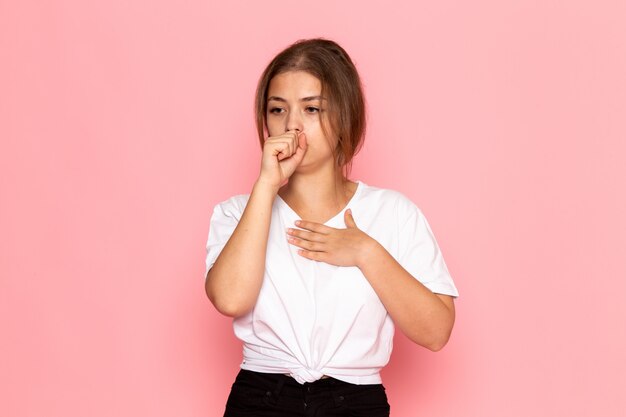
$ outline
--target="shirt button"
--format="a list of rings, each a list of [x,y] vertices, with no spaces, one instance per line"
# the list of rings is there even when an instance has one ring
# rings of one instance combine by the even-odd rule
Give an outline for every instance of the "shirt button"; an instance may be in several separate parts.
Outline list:
[[[344,396],[340,396],[337,398],[341,401],[345,400],[344,399]]]
[[[307,388],[307,392],[311,393],[311,391],[312,391],[310,386],[308,387]]]

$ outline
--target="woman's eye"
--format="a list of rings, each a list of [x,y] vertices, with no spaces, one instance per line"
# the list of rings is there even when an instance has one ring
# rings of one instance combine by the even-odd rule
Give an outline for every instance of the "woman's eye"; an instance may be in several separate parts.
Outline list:
[[[273,107],[275,108],[270,108],[269,113],[275,114],[279,114],[283,112],[284,110],[284,109],[277,107]]]
[[[320,109],[316,107],[310,106],[306,107],[306,109],[307,113],[316,113],[320,111]]]

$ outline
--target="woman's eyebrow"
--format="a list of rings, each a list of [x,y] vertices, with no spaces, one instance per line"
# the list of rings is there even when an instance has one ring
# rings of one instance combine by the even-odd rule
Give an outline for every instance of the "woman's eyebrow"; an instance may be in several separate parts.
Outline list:
[[[319,95],[317,96],[312,96],[303,98],[299,101],[310,101],[321,100],[325,100],[325,98]]]
[[[319,100],[325,100],[325,98],[319,95],[315,96],[305,97],[299,100],[302,101],[306,101],[304,102]],[[288,101],[281,97],[277,96],[272,96],[268,97],[267,101],[276,101],[284,102]]]

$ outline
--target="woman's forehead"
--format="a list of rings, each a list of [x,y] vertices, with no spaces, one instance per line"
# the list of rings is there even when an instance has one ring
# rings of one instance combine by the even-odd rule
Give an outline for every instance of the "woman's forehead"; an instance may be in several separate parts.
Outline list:
[[[289,71],[278,74],[271,79],[268,88],[268,97],[280,97],[286,99],[293,99],[294,97],[300,99],[307,97],[320,97],[322,88],[320,80],[316,77],[304,71]]]

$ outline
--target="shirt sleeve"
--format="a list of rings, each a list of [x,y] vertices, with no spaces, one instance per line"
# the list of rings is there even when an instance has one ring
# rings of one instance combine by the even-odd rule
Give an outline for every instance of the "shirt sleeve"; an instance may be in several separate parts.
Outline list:
[[[400,237],[400,252],[399,263],[414,277],[433,292],[457,297],[459,294],[445,263],[443,256],[430,227],[425,217],[419,208],[412,203],[406,206],[406,215],[401,217],[406,219],[403,225],[401,221],[399,233]]]
[[[240,219],[243,211],[237,202],[237,198],[234,197],[215,206],[210,222],[207,242],[206,247],[205,274],[205,280],[208,272],[215,262],[224,247],[230,238]]]

